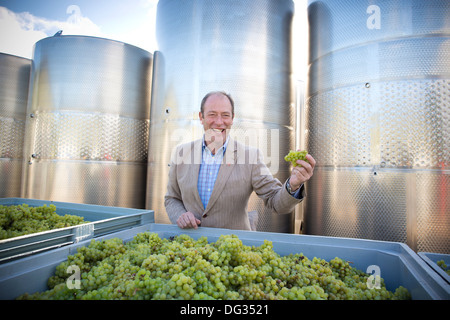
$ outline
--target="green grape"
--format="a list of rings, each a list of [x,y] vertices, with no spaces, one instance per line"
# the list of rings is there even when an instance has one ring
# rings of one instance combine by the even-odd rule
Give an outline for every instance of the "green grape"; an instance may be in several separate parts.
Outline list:
[[[274,251],[272,242],[266,240],[259,246],[247,246],[235,235],[221,235],[216,242],[208,243],[206,236],[195,240],[186,235],[161,239],[157,233],[145,232],[136,235],[132,240],[125,243],[120,239],[116,238],[100,241],[92,240],[88,246],[79,248],[75,254],[68,256],[67,260],[56,267],[55,274],[48,280],[49,290],[32,294],[23,294],[16,299],[47,299],[68,300],[77,299],[88,300],[111,299],[143,300],[180,299],[210,300],[214,299],[237,300],[336,300],[357,299],[361,300],[410,299],[410,295],[407,289],[400,287],[393,292],[387,290],[381,278],[380,289],[368,289],[366,284],[369,275],[352,267],[351,263],[337,257],[329,261],[315,257],[311,260],[301,253],[292,254],[281,256]],[[79,266],[81,274],[81,289],[69,289],[65,282],[69,276],[66,272],[67,268],[73,265]]]
[[[450,268],[449,270],[447,265],[446,265],[444,260],[440,260],[436,262],[439,267],[443,270],[449,275],[450,275]]]
[[[285,161],[290,162],[295,167],[300,166],[302,165],[297,164],[296,160],[302,160],[307,161],[306,157],[307,153],[307,151],[298,151],[290,150],[290,151],[284,158]]]
[[[53,204],[36,207],[31,207],[25,203],[21,205],[16,205],[6,206],[0,205],[0,240],[39,232],[78,225],[86,222],[83,217],[67,214],[63,216],[56,213],[56,208]]]

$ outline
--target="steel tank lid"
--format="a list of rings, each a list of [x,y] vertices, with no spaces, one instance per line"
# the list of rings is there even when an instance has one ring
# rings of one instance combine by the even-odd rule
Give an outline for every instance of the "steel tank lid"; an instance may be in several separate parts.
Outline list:
[[[14,58],[22,59],[27,61],[31,61],[31,59],[21,56],[19,56],[17,55],[4,52],[0,52],[0,55],[8,56]]]
[[[149,51],[135,45],[124,42],[117,40],[101,37],[96,36],[80,35],[64,35],[60,34],[62,35],[56,35],[43,38],[37,41],[34,46],[35,46],[44,42],[57,39],[66,39],[73,38],[82,40],[84,39],[88,40],[97,41],[95,40],[114,43],[125,46],[138,49],[145,53],[148,53],[149,55],[153,55],[153,53]]]

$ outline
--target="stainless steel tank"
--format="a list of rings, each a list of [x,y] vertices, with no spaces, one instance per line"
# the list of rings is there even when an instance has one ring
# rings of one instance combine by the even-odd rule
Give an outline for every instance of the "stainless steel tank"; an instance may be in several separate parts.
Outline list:
[[[164,207],[164,195],[166,191],[170,154],[177,144],[202,137],[203,131],[198,116],[201,100],[208,91],[222,90],[232,95],[235,101],[235,117],[231,137],[260,148],[272,174],[283,182],[288,176],[289,168],[282,158],[294,145],[295,97],[291,77],[291,29],[294,6],[292,0],[248,0],[242,1],[230,0],[190,1],[160,0],[158,4],[156,30],[159,51],[154,54],[154,74],[152,94],[147,195],[147,207],[155,210],[156,220],[161,223],[170,223]],[[293,232],[293,213],[276,216],[265,208],[261,200],[254,194],[249,201],[248,211],[258,211],[257,229],[264,231]]]
[[[21,193],[22,164],[23,160],[23,151],[26,113],[31,65],[31,60],[26,58],[16,56],[4,53],[0,53],[0,198],[11,197],[20,197]]]
[[[152,54],[140,48],[121,42],[100,38],[80,36],[54,36],[39,41],[35,44],[30,86],[30,94],[27,115],[23,196],[27,198],[137,208],[145,208],[145,197],[151,88]]]
[[[306,102],[306,144],[310,153],[317,159],[318,163],[314,178],[308,185],[309,193],[305,208],[305,232],[309,234],[344,237],[352,237],[403,242],[418,251],[450,253],[450,5],[447,0],[422,0],[400,1],[379,0],[369,1],[353,0],[339,1],[329,0],[315,1],[310,0],[308,6],[310,50],[309,57],[309,78]]]

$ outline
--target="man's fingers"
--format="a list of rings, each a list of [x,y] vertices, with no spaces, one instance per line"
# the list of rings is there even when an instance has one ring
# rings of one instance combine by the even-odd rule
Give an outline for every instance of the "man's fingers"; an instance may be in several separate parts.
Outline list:
[[[313,167],[308,162],[301,160],[297,160],[297,163],[301,166],[299,167],[295,167],[294,169],[296,174],[307,175],[311,174],[313,170]]]
[[[185,224],[187,228],[191,228],[194,227],[195,223],[195,219],[192,214],[186,214],[184,218]]]
[[[200,219],[199,221],[191,212],[187,212],[185,213],[184,213],[179,217],[177,221],[177,225],[181,228],[197,228],[200,223]]]
[[[302,168],[306,171],[308,175],[312,175],[316,162],[314,158],[310,155],[309,154],[306,156],[307,160],[308,161],[303,160],[299,160],[295,161],[300,165],[300,167],[296,167],[293,169],[298,169],[298,173],[302,173]]]
[[[297,160],[297,163],[301,166],[294,167],[292,170],[290,180],[291,186],[295,188],[300,185],[309,180],[313,175],[314,169],[316,162],[314,158],[310,155],[309,154],[305,157],[307,161],[301,160]]]
[[[313,168],[315,167],[316,161],[310,154],[307,154],[306,157],[308,161],[308,162],[312,167]]]

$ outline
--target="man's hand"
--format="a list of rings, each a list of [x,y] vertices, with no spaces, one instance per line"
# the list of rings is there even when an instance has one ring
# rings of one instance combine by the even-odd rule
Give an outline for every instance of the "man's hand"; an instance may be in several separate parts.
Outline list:
[[[188,211],[188,212],[183,213],[177,220],[177,225],[181,228],[192,228],[197,229],[201,222],[199,219],[195,218],[194,214],[193,213]]]
[[[306,157],[307,161],[299,160],[295,161],[302,166],[293,167],[291,174],[289,182],[292,190],[293,191],[297,190],[302,184],[310,179],[313,175],[314,168],[316,163],[315,159],[309,154]]]

